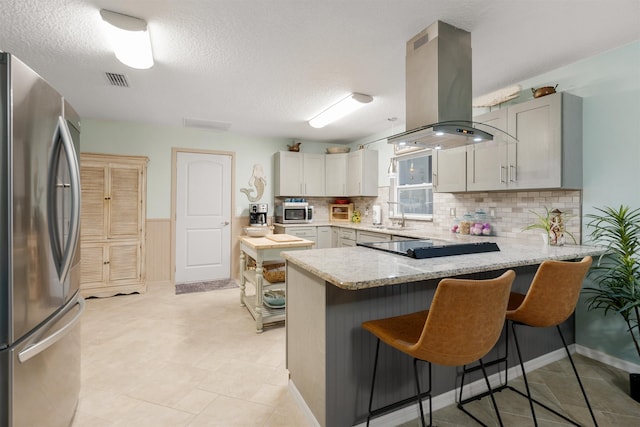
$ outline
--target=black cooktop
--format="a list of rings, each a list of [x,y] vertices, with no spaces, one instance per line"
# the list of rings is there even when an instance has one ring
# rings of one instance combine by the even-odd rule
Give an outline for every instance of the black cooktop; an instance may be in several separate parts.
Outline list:
[[[428,239],[430,240],[406,240],[359,243],[356,245],[360,246],[406,256],[418,259],[431,258],[458,255],[501,251],[495,242],[482,242],[460,243]]]

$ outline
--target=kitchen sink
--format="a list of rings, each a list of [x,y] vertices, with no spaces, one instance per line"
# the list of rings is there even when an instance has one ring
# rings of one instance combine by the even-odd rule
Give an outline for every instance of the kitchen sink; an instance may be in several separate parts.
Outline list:
[[[413,230],[414,228],[415,227],[411,227],[396,225],[392,225],[394,226],[376,226],[374,227],[382,230],[399,231],[404,231]]]

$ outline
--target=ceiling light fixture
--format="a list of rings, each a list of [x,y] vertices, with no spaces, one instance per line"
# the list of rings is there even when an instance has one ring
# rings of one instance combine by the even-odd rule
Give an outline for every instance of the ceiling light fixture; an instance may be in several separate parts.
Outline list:
[[[321,128],[332,122],[337,120],[347,115],[361,107],[366,103],[370,103],[374,98],[368,95],[357,93],[352,93],[337,103],[328,108],[310,120],[308,121],[309,125],[315,128]]]
[[[146,69],[151,68],[154,64],[149,33],[147,26],[147,22],[141,19],[111,11],[101,8],[100,13],[102,18],[107,24],[109,38],[117,59],[127,66],[138,69]]]

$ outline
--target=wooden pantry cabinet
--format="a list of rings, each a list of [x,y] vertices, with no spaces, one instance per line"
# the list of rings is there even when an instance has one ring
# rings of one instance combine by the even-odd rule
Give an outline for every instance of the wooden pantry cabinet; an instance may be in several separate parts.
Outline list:
[[[146,171],[148,158],[140,156],[121,156],[87,153],[81,153],[81,192],[82,196],[81,227],[81,294],[85,297],[102,297],[146,291],[144,264],[145,243],[146,195]]]

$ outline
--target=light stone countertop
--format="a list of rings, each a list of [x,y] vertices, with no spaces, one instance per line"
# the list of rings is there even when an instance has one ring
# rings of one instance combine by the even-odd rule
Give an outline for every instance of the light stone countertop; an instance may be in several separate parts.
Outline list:
[[[449,233],[429,233],[429,236],[418,233],[411,234],[408,229],[406,233],[412,237],[425,238],[429,237],[458,242],[496,242],[501,251],[424,259],[416,259],[363,247],[353,247],[305,250],[293,252],[282,252],[282,258],[343,289],[354,290],[432,279],[539,264],[547,259],[565,260],[580,259],[586,255],[598,256],[604,252],[603,248],[592,246],[565,245],[561,247],[547,246],[541,241],[539,245],[530,241],[499,237],[488,237],[461,235]],[[397,231],[386,231],[397,236]],[[366,230],[378,230],[367,226]],[[366,227],[352,227],[362,229]]]
[[[294,238],[290,241],[275,241],[270,239],[266,237],[257,237],[241,236],[240,240],[252,248],[262,250],[266,249],[299,247],[310,246],[315,242],[300,238]]]

